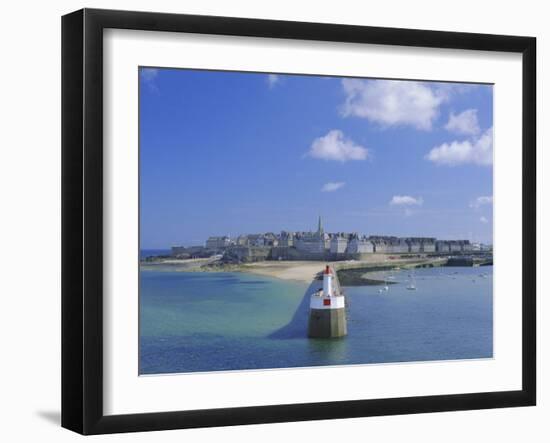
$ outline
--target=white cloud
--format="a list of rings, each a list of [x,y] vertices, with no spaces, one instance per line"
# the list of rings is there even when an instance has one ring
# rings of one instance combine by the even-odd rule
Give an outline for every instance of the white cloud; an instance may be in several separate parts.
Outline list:
[[[430,87],[427,83],[409,81],[342,79],[342,85],[347,98],[341,110],[343,117],[352,116],[364,118],[386,127],[400,125],[409,125],[422,130],[431,130],[434,121],[438,115],[439,107],[448,97],[449,91]]]
[[[423,204],[423,200],[421,196],[417,198],[411,196],[405,195],[394,195],[391,200],[389,204],[393,206],[410,206],[412,205],[419,206]]]
[[[475,135],[479,134],[480,130],[477,115],[477,109],[469,109],[457,114],[451,113],[448,122],[444,128],[451,132],[462,135]]]
[[[314,140],[307,155],[314,158],[344,162],[351,160],[365,160],[368,155],[368,151],[366,148],[356,144],[351,140],[345,137],[341,130],[331,130],[325,135]]]
[[[435,83],[437,89],[439,93],[445,94],[448,96],[454,95],[465,94],[473,92],[479,89],[481,85],[476,84],[445,82]]]
[[[493,197],[491,196],[480,196],[475,199],[475,200],[471,202],[469,206],[476,209],[484,205],[492,204],[493,202]]]
[[[158,91],[158,87],[155,80],[156,80],[157,76],[158,76],[159,70],[155,68],[142,68],[140,71],[140,75],[143,82],[145,84],[153,91]]]
[[[142,78],[147,81],[148,81],[152,80],[156,78],[158,74],[158,69],[154,68],[142,68],[141,71]]]
[[[321,189],[322,192],[333,192],[345,186],[345,183],[343,182],[329,182],[325,184],[324,184],[322,188]]]
[[[278,75],[274,74],[268,74],[267,77],[267,81],[269,88],[273,88],[280,80],[280,78]]]
[[[492,165],[493,161],[493,128],[491,127],[479,137],[471,140],[458,141],[454,141],[450,143],[445,143],[439,146],[435,147],[427,154],[425,158],[437,164],[451,166],[466,164],[487,165]]]
[[[486,218],[487,217],[482,216],[480,218],[480,222],[486,224],[490,221]]]

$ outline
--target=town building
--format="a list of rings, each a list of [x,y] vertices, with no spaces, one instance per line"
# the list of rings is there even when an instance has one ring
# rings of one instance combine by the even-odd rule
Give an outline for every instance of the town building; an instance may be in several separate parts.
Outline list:
[[[269,233],[264,234],[264,246],[269,246],[274,247],[278,246],[279,242],[278,238],[277,237],[274,233],[269,232]]]
[[[265,241],[264,234],[250,234],[252,235],[248,235],[248,245],[251,246],[258,246],[260,247],[265,245]]]
[[[467,240],[438,240],[433,237],[403,237],[380,235],[373,235],[367,236],[357,233],[342,232],[330,233],[325,232],[321,217],[319,217],[316,231],[300,232],[281,231],[278,235],[272,232],[239,235],[234,241],[227,236],[209,237],[206,243],[206,248],[200,247],[201,251],[192,251],[188,248],[178,246],[172,247],[172,256],[189,257],[207,256],[223,252],[228,260],[248,261],[269,260],[335,260],[362,259],[364,254],[425,254],[436,253],[453,255],[464,255],[474,251],[482,250],[481,244],[473,244]]]
[[[345,254],[348,246],[348,238],[339,234],[337,234],[333,236],[332,237],[330,241],[330,250],[331,254]]]
[[[436,239],[434,238],[422,238],[421,243],[421,252],[428,253],[432,253],[436,252]]]
[[[246,235],[240,235],[237,237],[236,244],[238,246],[247,246],[249,243],[248,236]]]
[[[206,247],[207,249],[216,250],[221,250],[226,248],[230,246],[231,245],[231,241],[229,237],[227,236],[212,236],[214,237],[209,237],[206,242]]]
[[[465,253],[474,251],[472,244],[469,240],[437,240],[436,243],[436,252],[443,253],[459,253],[457,252]]]
[[[293,232],[281,231],[279,238],[279,246],[284,247],[292,247],[294,244],[294,234]]]
[[[352,255],[359,254],[369,254],[375,252],[375,246],[373,242],[369,239],[367,237],[361,236],[357,234],[352,234],[351,240],[349,242],[347,250],[347,253]]]
[[[323,256],[330,251],[330,238],[324,231],[321,218],[319,216],[318,224],[318,228],[316,232],[305,232],[297,233],[294,239],[294,245],[297,250],[309,255]]]

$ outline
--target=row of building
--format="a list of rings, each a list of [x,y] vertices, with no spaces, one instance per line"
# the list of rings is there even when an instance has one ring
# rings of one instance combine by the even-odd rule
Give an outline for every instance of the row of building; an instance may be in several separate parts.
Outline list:
[[[241,235],[233,239],[228,236],[209,237],[202,253],[220,253],[237,260],[290,259],[341,259],[354,258],[359,259],[362,255],[377,253],[397,254],[418,253],[468,253],[479,249],[468,240],[438,240],[432,237],[403,237],[372,235],[367,236],[356,233],[325,233],[321,218],[319,218],[317,230],[313,232],[296,232],[282,231],[278,234],[272,233]],[[186,252],[185,248],[175,246],[172,251],[173,255],[181,255]]]

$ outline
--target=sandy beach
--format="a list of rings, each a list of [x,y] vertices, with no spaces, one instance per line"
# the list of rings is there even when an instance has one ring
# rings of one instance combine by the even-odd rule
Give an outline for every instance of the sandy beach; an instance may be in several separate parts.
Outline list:
[[[339,269],[351,267],[358,267],[378,265],[382,265],[388,262],[387,256],[382,255],[373,256],[371,259],[358,261],[354,260],[333,262],[315,261],[268,261],[248,264],[240,266],[242,271],[254,274],[278,278],[285,280],[291,280],[310,283],[318,273],[322,272],[324,268],[327,264]]]
[[[315,261],[268,261],[244,265],[240,266],[242,271],[258,275],[273,277],[285,280],[291,280],[309,283],[313,280],[318,273],[322,271],[325,265],[323,262]]]
[[[405,267],[425,263],[431,263],[437,265],[442,259],[430,257],[432,258],[408,258],[390,259],[391,255],[381,254],[377,254],[362,260],[354,260],[330,262],[316,261],[269,261],[253,263],[239,266],[241,271],[259,275],[269,276],[286,280],[292,280],[304,282],[311,282],[319,272],[323,270],[326,264],[333,266],[336,270],[349,269],[364,269],[368,272],[368,268],[391,267]],[[370,278],[375,279],[377,278],[384,279],[385,272],[377,272],[369,275]]]
[[[197,272],[246,272],[252,274],[310,283],[315,278],[316,274],[322,271],[325,263],[318,261],[269,261],[244,264],[227,264],[216,267],[207,267],[206,265],[213,263],[211,259],[197,259],[181,260],[173,259],[147,263],[141,263],[140,268],[146,271]]]
[[[193,259],[181,260],[173,259],[141,264],[141,270],[148,270],[180,272],[242,272],[288,280],[310,283],[318,273],[322,272],[326,263],[337,269],[371,268],[386,267],[397,267],[428,262],[436,263],[438,259],[430,258],[406,258],[392,259],[390,255],[382,254],[377,254],[362,260],[353,260],[332,262],[316,261],[266,261],[244,264],[226,264],[219,266],[206,266],[204,265],[216,264],[216,260],[208,259]]]

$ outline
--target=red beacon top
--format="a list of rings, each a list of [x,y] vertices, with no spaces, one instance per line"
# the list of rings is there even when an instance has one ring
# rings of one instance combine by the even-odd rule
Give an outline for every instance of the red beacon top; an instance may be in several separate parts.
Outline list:
[[[329,273],[330,275],[330,270],[329,265],[326,265],[326,268],[324,273],[328,275]]]

